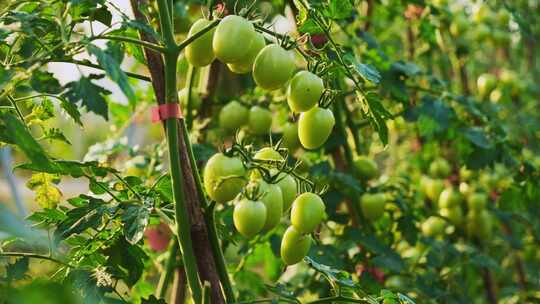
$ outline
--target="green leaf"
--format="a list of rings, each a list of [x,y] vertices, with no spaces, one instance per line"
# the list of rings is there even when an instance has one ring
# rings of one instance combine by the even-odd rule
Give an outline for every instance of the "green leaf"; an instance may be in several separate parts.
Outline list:
[[[27,273],[29,269],[29,258],[27,257],[21,257],[23,258],[19,258],[13,263],[11,263],[7,265],[5,270],[6,272],[6,277],[8,282],[20,280],[27,278],[26,272]]]
[[[379,83],[381,79],[381,75],[377,69],[373,66],[368,64],[358,63],[356,63],[355,66],[356,70],[363,79],[374,84],[378,84]]]
[[[124,93],[128,99],[131,106],[134,106],[136,103],[136,97],[134,92],[129,83],[128,78],[124,71],[120,67],[120,62],[110,54],[91,44],[86,47],[88,52],[88,53],[94,55],[97,59],[98,63],[106,72],[109,77],[118,84],[120,88]]]
[[[148,258],[142,249],[138,246],[130,244],[123,238],[118,238],[113,244],[103,250],[103,252],[107,257],[107,269],[110,269],[113,276],[120,278],[130,287],[136,284],[143,274],[145,260]]]
[[[127,241],[131,244],[135,244],[141,240],[143,236],[149,221],[152,204],[146,201],[143,205],[133,204],[128,205],[124,212],[122,216],[122,221],[124,228],[124,235]]]
[[[62,98],[60,105],[63,110],[78,124],[82,127],[81,114],[75,104],[70,102],[66,99]]]
[[[330,0],[326,12],[328,17],[336,20],[348,18],[351,14],[353,10],[353,6],[349,0]]]
[[[121,27],[125,27],[134,29],[138,31],[141,31],[149,35],[156,40],[159,41],[161,37],[155,32],[153,28],[144,23],[137,20],[124,20]]]
[[[7,131],[7,136],[11,141],[17,145],[31,162],[40,168],[47,171],[54,171],[54,167],[43,149],[39,144],[32,136],[22,122],[14,116],[9,114],[0,115],[0,121],[4,123]]]
[[[52,128],[44,131],[43,137],[40,139],[55,140],[61,141],[69,145],[71,145],[71,144],[60,129],[56,128]]]
[[[89,228],[97,229],[102,224],[103,216],[112,214],[118,206],[114,204],[109,205],[97,198],[90,198],[86,206],[76,208],[71,210],[66,213],[67,218],[64,220],[57,226],[56,235],[62,239],[68,238],[71,235],[80,233]]]
[[[92,20],[98,21],[105,25],[109,27],[111,26],[112,18],[112,14],[111,14],[106,6],[101,6],[101,7],[95,10],[94,11],[91,17],[91,21]]]
[[[88,111],[96,113],[106,119],[108,119],[108,106],[104,96],[111,93],[107,90],[94,84],[91,80],[103,78],[99,75],[92,74],[87,77],[83,76],[77,81],[70,82],[64,86],[68,89],[64,94],[65,96],[71,103],[76,104],[82,101],[82,106],[86,107]]]
[[[45,71],[37,70],[32,75],[30,81],[30,85],[36,92],[54,94],[58,94],[62,91],[62,87],[56,78],[54,78],[53,74]]]
[[[308,265],[317,271],[323,274],[325,277],[333,282],[337,283],[342,286],[349,287],[355,287],[356,285],[352,279],[350,274],[344,271],[335,269],[331,267],[317,262],[308,256],[303,259]]]
[[[487,136],[485,132],[481,128],[477,127],[471,127],[466,129],[464,133],[466,138],[475,145],[481,148],[485,149],[489,149],[493,147],[492,143]]]

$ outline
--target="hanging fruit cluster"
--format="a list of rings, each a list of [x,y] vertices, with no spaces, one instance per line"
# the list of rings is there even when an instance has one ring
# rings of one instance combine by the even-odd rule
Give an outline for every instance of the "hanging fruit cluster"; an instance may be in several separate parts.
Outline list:
[[[301,187],[291,172],[284,169],[285,158],[275,149],[270,147],[261,149],[252,156],[245,151],[235,154],[244,148],[236,144],[229,152],[215,154],[209,159],[204,170],[204,185],[209,197],[218,203],[223,204],[234,202],[233,220],[236,228],[240,234],[247,238],[252,238],[259,234],[268,232],[279,224],[284,213],[290,211],[291,226],[284,233],[281,246],[281,255],[284,262],[289,265],[298,263],[309,251],[312,240],[310,234],[314,232],[325,216],[325,205],[321,198],[313,192],[313,188]],[[321,106],[325,91],[324,80],[312,72],[304,70],[294,74],[296,69],[294,53],[281,44],[273,43],[266,45],[265,35],[257,32],[252,22],[238,15],[230,15],[223,18],[215,28],[205,33],[186,48],[186,59],[192,66],[199,67],[209,65],[215,58],[227,65],[231,72],[241,74],[251,72],[256,85],[265,90],[271,91],[286,88],[288,106],[293,113],[299,113],[298,123],[289,123],[285,126],[282,140],[283,146],[293,149],[299,144],[308,149],[317,149],[326,142],[336,122],[332,111]],[[267,109],[258,105],[249,108],[241,102],[233,100],[226,104],[221,110],[218,118],[220,127],[232,134],[247,124],[249,132],[255,135],[268,135],[272,124],[272,113]],[[195,35],[209,25],[211,21],[202,19],[195,22],[189,32],[188,36]],[[180,93],[180,103],[187,104],[187,93],[184,88]],[[200,96],[195,92],[192,110],[200,105]],[[300,194],[298,190],[303,188],[308,191]]]
[[[305,192],[299,195],[298,189],[306,189],[313,192],[313,186],[308,189],[302,184],[308,181],[296,175],[293,171],[284,167],[285,159],[278,151],[270,147],[263,148],[252,155],[241,145],[235,144],[231,149],[223,153],[218,153],[212,156],[207,163],[203,174],[204,186],[210,198],[218,203],[225,204],[229,202],[234,202],[234,210],[233,215],[234,225],[240,234],[250,239],[259,234],[268,232],[279,224],[284,214],[290,210],[290,217],[291,225],[284,234],[281,245],[281,255],[284,262],[289,265],[299,263],[308,252],[311,244],[311,235],[325,217],[325,205],[320,196],[312,192]]]
[[[306,149],[316,149],[322,146],[328,139],[335,124],[335,119],[332,111],[324,107],[325,89],[323,79],[314,73],[306,70],[300,71],[295,74],[296,67],[294,53],[288,49],[295,45],[284,47],[287,41],[282,41],[282,45],[276,43],[266,44],[265,36],[261,33],[257,32],[252,22],[243,17],[236,15],[230,15],[223,18],[215,29],[209,30],[186,47],[186,60],[195,67],[202,67],[208,65],[216,58],[225,64],[234,73],[242,74],[251,72],[256,85],[262,89],[270,91],[286,88],[288,106],[293,113],[299,113],[298,124],[292,123],[286,126],[283,139],[285,146],[292,145],[297,141]],[[272,114],[267,108],[256,105],[249,108],[240,102],[233,100],[223,107],[219,116],[219,125],[228,132],[234,132],[246,124],[250,132],[255,135],[268,135],[272,122]],[[194,36],[212,22],[203,18],[194,23],[187,36]],[[200,105],[200,97],[196,94],[195,100],[192,104],[192,109]],[[180,101],[186,100],[186,93],[181,91]]]

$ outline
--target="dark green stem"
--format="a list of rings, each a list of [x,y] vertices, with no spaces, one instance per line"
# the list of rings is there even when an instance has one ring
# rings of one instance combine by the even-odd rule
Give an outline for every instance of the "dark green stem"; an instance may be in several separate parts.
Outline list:
[[[232,286],[227,270],[221,247],[219,241],[215,224],[215,214],[214,212],[215,202],[212,202],[206,210],[205,214],[206,222],[208,229],[209,241],[212,247],[212,252],[214,253],[214,257],[218,273],[223,287],[227,302],[234,302],[235,300],[234,292]]]
[[[169,247],[169,254],[166,265],[165,272],[163,272],[157,287],[156,294],[159,298],[164,298],[168,288],[169,283],[170,283],[177,264],[178,246],[178,242],[172,241]]]
[[[187,110],[186,120],[187,128],[191,130],[193,123],[193,113],[192,109],[193,97],[192,99],[193,91],[192,93],[193,83],[194,77],[196,73],[196,68],[191,65],[189,65],[188,69],[186,82],[187,98],[187,107],[186,112]]]
[[[171,176],[173,187],[173,196],[175,204],[175,216],[177,225],[177,235],[186,273],[188,283],[195,303],[200,303],[202,299],[202,291],[191,236],[190,220],[187,213],[187,208],[184,195],[184,190],[183,173],[181,167],[179,151],[179,120],[175,118],[166,119],[166,128]],[[178,97],[176,89],[176,70],[178,55],[169,11],[168,2],[165,0],[157,0],[159,17],[164,42],[167,50],[164,56],[165,78],[165,98],[166,102],[178,102]]]

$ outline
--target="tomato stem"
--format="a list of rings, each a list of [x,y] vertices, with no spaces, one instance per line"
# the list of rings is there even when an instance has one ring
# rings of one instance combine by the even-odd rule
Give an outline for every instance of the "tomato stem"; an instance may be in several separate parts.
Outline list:
[[[202,299],[202,291],[190,232],[191,230],[190,220],[188,216],[184,193],[183,173],[181,168],[179,151],[179,121],[184,121],[174,118],[166,119],[166,129],[170,166],[171,178],[173,186],[173,198],[175,205],[175,216],[179,246],[181,250],[188,283],[195,303],[200,303]],[[176,71],[178,55],[179,53],[175,43],[171,17],[168,4],[166,0],[158,0],[157,2],[161,29],[166,50],[164,55],[165,89],[165,101],[171,103],[178,103],[178,96],[176,88]]]

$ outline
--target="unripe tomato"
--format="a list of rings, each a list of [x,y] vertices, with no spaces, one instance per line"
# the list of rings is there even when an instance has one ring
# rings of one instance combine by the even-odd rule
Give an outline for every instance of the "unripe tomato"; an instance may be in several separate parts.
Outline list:
[[[280,253],[283,260],[287,265],[291,265],[295,264],[299,262],[306,256],[309,251],[311,244],[311,237],[308,235],[303,235],[299,232],[291,225],[285,232],[283,236],[280,248]]]
[[[505,30],[495,30],[492,35],[492,38],[496,45],[500,46],[504,46],[508,45],[511,41],[511,37],[509,33]]]
[[[473,11],[472,18],[475,22],[480,23],[487,21],[491,18],[492,12],[488,5],[486,4],[480,4],[476,6],[476,7]]]
[[[485,74],[480,75],[477,80],[477,86],[479,94],[479,95],[483,97],[488,96],[492,90],[496,87],[497,83],[497,78],[492,74],[485,73]]]
[[[232,72],[239,74],[244,74],[252,71],[253,66],[255,59],[258,54],[265,46],[265,40],[263,35],[259,33],[256,33],[256,37],[252,44],[251,44],[245,57],[242,61],[236,63],[232,63],[226,64]]]
[[[461,36],[465,33],[468,28],[469,25],[467,17],[461,14],[459,14],[452,22],[450,26],[450,30],[451,34],[457,37]]]
[[[440,195],[444,188],[444,183],[442,180],[434,179],[429,179],[425,181],[426,183],[425,188],[425,193],[426,195],[431,201],[436,202],[438,201]]]
[[[178,92],[178,96],[182,111],[183,110],[187,110],[188,106],[188,89],[184,88],[179,91]],[[191,93],[191,109],[194,110],[198,110],[200,107],[202,103],[202,99],[201,98],[200,93],[193,91]]]
[[[279,161],[283,160],[283,158],[281,154],[277,151],[271,147],[266,147],[261,149],[254,155],[253,159],[260,160],[275,160]]]
[[[249,131],[256,135],[268,135],[271,128],[272,122],[272,113],[267,109],[258,106],[254,106],[250,109],[249,114],[248,123]]]
[[[277,184],[281,189],[283,201],[283,212],[287,211],[291,206],[297,194],[297,184],[295,178],[289,174],[285,173],[281,173],[278,177],[278,181]]]
[[[307,192],[298,196],[293,202],[291,212],[291,222],[295,229],[301,233],[312,233],[321,222],[325,215],[325,206],[323,200],[316,194]]]
[[[294,152],[296,150],[300,147],[300,143],[298,135],[298,124],[294,123],[287,122],[283,127],[282,143],[283,147],[287,148],[290,152]]]
[[[457,206],[460,204],[462,199],[460,194],[452,188],[445,188],[441,193],[438,200],[438,204],[439,208],[449,208]]]
[[[295,66],[294,58],[292,54],[276,44],[272,44],[264,47],[258,54],[253,65],[253,77],[257,85],[262,88],[268,90],[275,90],[284,86],[294,72]]]
[[[228,157],[221,153],[217,153],[209,159],[204,170],[203,179],[205,188],[210,198],[218,203],[224,203],[233,199],[241,190],[245,186],[246,182],[245,176],[246,172],[241,160],[235,157]]]
[[[449,164],[446,159],[442,158],[437,158],[437,159],[433,161],[430,165],[429,170],[430,174],[434,177],[438,177],[443,178],[447,177],[451,172],[451,168]]]
[[[430,237],[439,236],[443,234],[446,227],[446,221],[443,219],[439,217],[433,216],[431,216],[423,222],[421,226],[421,230],[424,235]]]
[[[323,93],[324,89],[324,84],[322,79],[318,76],[308,71],[300,71],[294,75],[289,84],[287,91],[287,101],[289,106],[293,112],[305,112],[312,108],[317,104]]]
[[[258,181],[260,193],[264,194],[258,199],[265,204],[267,213],[266,219],[264,223],[263,231],[268,231],[278,225],[280,221],[283,210],[283,198],[282,194],[281,189],[277,184],[268,184],[262,179]]]
[[[367,180],[371,179],[377,176],[378,174],[378,166],[376,162],[372,159],[369,158],[365,156],[359,156],[354,162],[354,166],[358,175],[363,178]]]
[[[222,19],[215,31],[212,44],[215,55],[219,60],[225,63],[235,63],[244,62],[245,58],[249,51],[251,45],[257,37],[257,34],[254,27],[251,22],[242,17],[235,15],[229,15]]]
[[[252,238],[262,230],[264,226],[265,222],[267,218],[267,209],[265,204],[260,201],[254,201],[247,199],[242,199],[236,203],[233,214],[233,218],[234,224],[236,228],[240,234],[247,238]]]
[[[485,39],[489,37],[491,32],[490,27],[485,24],[481,24],[475,27],[474,26],[475,33],[474,31],[475,39],[477,42],[481,42],[485,40]]]
[[[221,109],[219,116],[219,126],[227,131],[235,131],[245,124],[247,123],[249,115],[249,110],[237,101],[231,101]]]
[[[467,231],[470,236],[474,236],[482,240],[487,240],[491,239],[493,226],[493,219],[487,210],[473,211],[472,209],[467,215]]]
[[[384,285],[386,288],[394,290],[401,291],[405,290],[407,279],[402,276],[398,275],[394,275],[390,277],[389,277],[385,280]]]
[[[448,218],[451,223],[456,226],[460,226],[463,222],[463,213],[461,208],[459,205],[457,206],[446,208],[442,208],[440,211],[440,215],[444,216],[444,217]]]
[[[468,208],[471,210],[478,211],[484,210],[487,204],[488,198],[486,194],[482,193],[474,193],[469,196],[469,197],[467,201]]]
[[[309,149],[314,149],[318,148],[324,144],[330,135],[335,124],[335,119],[331,110],[317,107],[315,107],[308,111],[301,113],[298,124],[299,140],[303,147]]]
[[[466,167],[465,166],[461,166],[459,172],[459,177],[461,181],[468,181],[471,177],[473,173],[473,172]]]
[[[196,67],[200,67],[205,66],[209,64],[214,60],[215,56],[212,47],[213,36],[215,31],[215,27],[186,46],[185,51],[185,55],[188,62],[192,65]],[[212,21],[205,19],[199,19],[192,25],[188,34],[188,38],[196,34],[202,30],[212,22]]]
[[[510,16],[509,12],[505,9],[499,9],[496,14],[496,18],[498,25],[504,28],[506,28],[507,27],[510,20]]]
[[[386,198],[385,194],[381,193],[372,194],[368,193],[364,193],[360,198],[360,206],[363,214],[365,218],[371,221],[374,221],[378,219],[383,215],[385,208],[386,202]]]

